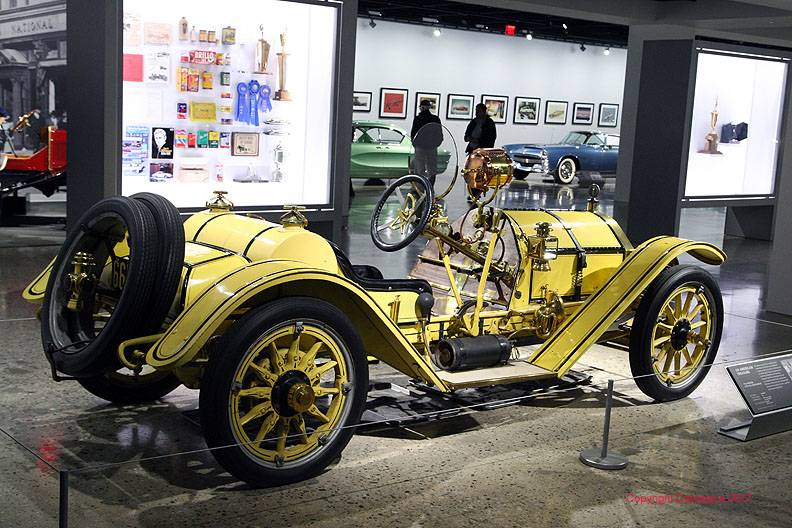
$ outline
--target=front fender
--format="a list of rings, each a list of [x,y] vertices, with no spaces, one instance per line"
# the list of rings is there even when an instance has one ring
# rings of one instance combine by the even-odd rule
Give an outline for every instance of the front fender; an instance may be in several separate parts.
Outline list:
[[[302,263],[287,261],[262,261],[231,272],[216,282],[183,311],[159,341],[148,351],[146,362],[153,367],[167,369],[182,367],[192,361],[212,336],[221,332],[221,326],[233,313],[241,309],[256,307],[279,297],[304,296],[325,300],[338,308],[350,318],[363,341],[367,352],[402,372],[445,390],[445,384],[437,377],[429,364],[415,349],[370,294],[355,283],[340,275],[317,269],[306,269]]]
[[[721,249],[709,243],[692,241],[668,236],[662,236],[648,240],[631,252],[608,281],[594,294],[589,297],[574,314],[565,320],[531,357],[530,362],[545,369],[557,372],[560,377],[588,350],[664,269],[685,252],[708,264],[719,265],[726,261],[726,255]]]

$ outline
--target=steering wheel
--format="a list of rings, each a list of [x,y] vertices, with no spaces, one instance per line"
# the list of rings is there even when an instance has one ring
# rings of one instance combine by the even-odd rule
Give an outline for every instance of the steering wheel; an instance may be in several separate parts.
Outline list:
[[[418,237],[427,225],[431,212],[434,199],[433,188],[427,179],[418,175],[405,175],[392,183],[384,192],[375,205],[371,220],[370,231],[373,242],[380,249],[387,252],[395,251],[406,247]]]

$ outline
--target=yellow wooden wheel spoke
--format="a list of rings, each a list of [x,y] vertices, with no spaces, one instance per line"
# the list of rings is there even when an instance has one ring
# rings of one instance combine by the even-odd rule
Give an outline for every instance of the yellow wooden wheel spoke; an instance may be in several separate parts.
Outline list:
[[[684,355],[686,362],[686,366],[693,364],[693,360],[690,355],[688,350],[687,347],[685,347],[681,349],[683,355]]]
[[[673,375],[677,376],[679,375],[681,371],[680,367],[681,359],[681,355],[680,351],[676,350],[678,351],[674,351],[673,355],[674,361],[674,368]]]
[[[316,398],[328,395],[338,394],[340,393],[340,389],[336,387],[315,387],[313,390]]]
[[[278,421],[280,416],[273,412],[266,417],[261,426],[254,440],[255,445],[259,446],[266,436],[273,428]]]
[[[253,407],[249,412],[239,419],[240,424],[243,426],[255,419],[265,415],[272,410],[271,401],[267,401]]]
[[[653,348],[656,348],[671,339],[671,335],[664,335],[666,336],[661,336],[657,338],[653,341]]]
[[[277,381],[277,376],[270,371],[255,363],[251,361],[250,367],[262,381],[273,384]]]
[[[322,421],[324,423],[329,423],[330,419],[321,411],[315,406],[317,405],[313,405],[312,407],[308,409],[308,413]]]
[[[669,346],[669,350],[666,352],[664,365],[662,369],[663,373],[668,374],[671,368],[672,362],[675,355],[672,349]]]
[[[693,292],[686,292],[686,295],[684,304],[680,315],[685,316],[689,313],[690,309],[690,306],[692,301],[695,296]]]
[[[277,445],[276,450],[281,457],[285,456],[286,444],[287,439],[290,427],[290,418],[281,418],[280,423],[280,427]]]
[[[708,324],[708,321],[704,320],[701,320],[691,324],[691,330],[698,328],[699,328]]]
[[[676,316],[673,309],[671,308],[671,304],[670,302],[664,306],[663,312],[666,317],[666,323],[671,323],[673,326],[673,324],[676,320]]]
[[[688,314],[686,318],[690,321],[691,321],[702,312],[703,307],[703,303],[699,303],[693,308],[692,312],[688,313]]]
[[[310,365],[312,365],[315,360],[317,354],[324,344],[322,341],[317,341],[302,357],[297,367],[298,370],[302,370],[304,371],[308,369]]]
[[[238,393],[238,397],[252,397],[261,399],[270,398],[272,388],[268,387],[252,387],[252,388],[240,390]]]
[[[304,419],[302,415],[298,415],[293,418],[295,428],[300,434],[301,441],[305,444],[309,444],[309,439],[307,433]]]
[[[276,375],[284,372],[283,358],[277,346],[274,341],[269,344],[270,356],[271,357],[270,362]]]
[[[295,334],[286,356],[286,364],[288,368],[292,368],[296,365],[302,332],[295,331]]]
[[[328,361],[322,365],[315,368],[311,374],[315,384],[321,380],[321,376],[336,366],[338,362],[330,360],[332,361]]]
[[[670,334],[673,330],[673,325],[667,324],[662,322],[658,322],[656,326],[656,330],[661,330]]]

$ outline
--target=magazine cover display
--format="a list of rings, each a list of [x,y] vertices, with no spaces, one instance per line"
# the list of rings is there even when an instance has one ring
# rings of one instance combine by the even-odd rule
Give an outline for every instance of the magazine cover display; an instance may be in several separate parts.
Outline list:
[[[206,194],[218,190],[233,192],[240,206],[268,206],[286,203],[319,204],[329,203],[331,153],[332,89],[326,81],[333,77],[336,24],[335,8],[276,0],[259,1],[253,6],[237,0],[225,3],[223,8],[206,0],[161,3],[153,0],[125,0],[124,5],[123,38],[123,68],[122,193],[128,195],[143,191],[158,192],[181,208],[202,207]]]

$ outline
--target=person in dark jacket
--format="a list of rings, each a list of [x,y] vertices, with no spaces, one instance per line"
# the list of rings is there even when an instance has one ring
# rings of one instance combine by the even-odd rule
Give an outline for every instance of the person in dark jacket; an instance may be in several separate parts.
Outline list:
[[[442,126],[439,117],[431,113],[431,102],[427,100],[422,100],[419,107],[420,111],[413,121],[411,132],[411,137],[414,149],[414,154],[412,162],[413,173],[425,176],[434,187],[437,173],[437,160],[438,148],[443,140]]]
[[[496,139],[496,129],[494,121],[488,116],[486,105],[482,103],[478,103],[475,108],[475,116],[469,123],[465,132],[464,139],[468,144],[466,148],[466,153],[469,153],[478,148],[490,148],[494,147]]]

